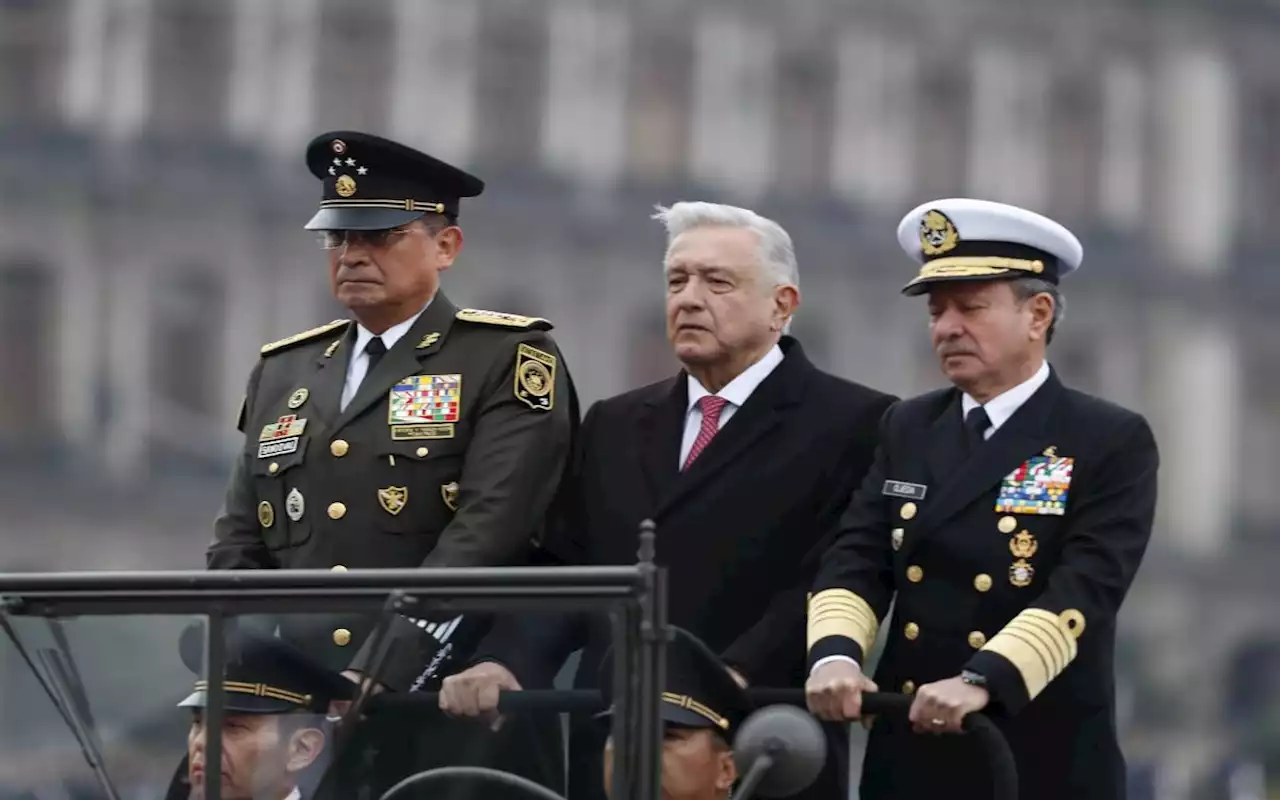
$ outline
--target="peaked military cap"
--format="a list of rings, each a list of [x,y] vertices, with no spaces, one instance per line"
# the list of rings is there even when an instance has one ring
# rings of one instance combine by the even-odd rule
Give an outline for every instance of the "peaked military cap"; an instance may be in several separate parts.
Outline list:
[[[708,649],[705,644],[684,629],[673,627],[674,636],[666,648],[666,680],[662,697],[662,719],[669,725],[690,728],[711,728],[730,743],[737,730],[752,710],[752,704],[746,693],[732,677],[727,666]],[[605,701],[611,708],[600,716],[608,718],[612,712],[613,672],[613,653],[611,649],[604,657],[598,676]]]
[[[248,628],[237,628],[227,638],[224,690],[226,712],[245,714],[277,714],[295,712],[326,713],[331,700],[351,698],[354,684],[339,674],[322,667],[289,642]],[[186,667],[199,677],[204,673],[204,625],[196,624],[184,629],[179,642],[180,655]],[[197,680],[192,694],[179,703],[179,707],[203,708],[207,705],[207,680]]]
[[[309,230],[384,230],[406,224],[429,213],[444,214],[452,219],[458,217],[460,198],[479,196],[485,187],[482,180],[460,169],[412,148],[375,135],[353,131],[335,131],[318,135],[306,148],[306,161],[310,172],[322,181],[323,193],[319,210],[304,227]]]
[[[903,218],[897,230],[899,245],[922,266],[918,275],[902,289],[905,295],[918,295],[928,291],[928,284],[944,281],[989,280],[1035,277],[1057,284],[1061,278],[1079,267],[1083,257],[1082,245],[1074,234],[1054,220],[1020,207],[985,200],[955,198],[937,200],[917,206]]]

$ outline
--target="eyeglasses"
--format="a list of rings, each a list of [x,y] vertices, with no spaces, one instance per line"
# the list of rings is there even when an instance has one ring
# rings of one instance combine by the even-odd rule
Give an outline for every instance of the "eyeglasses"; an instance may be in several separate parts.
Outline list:
[[[406,226],[388,229],[367,231],[349,230],[333,230],[320,232],[318,239],[321,248],[325,250],[333,250],[352,245],[364,245],[371,248],[383,248],[393,243],[396,238],[408,234],[409,230]]]

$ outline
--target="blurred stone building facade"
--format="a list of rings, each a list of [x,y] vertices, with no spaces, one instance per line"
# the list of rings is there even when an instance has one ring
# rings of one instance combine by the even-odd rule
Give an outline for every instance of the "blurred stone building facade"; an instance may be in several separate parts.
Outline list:
[[[704,197],[751,206],[787,225],[797,241],[805,302],[794,331],[825,368],[906,395],[939,386],[921,305],[896,294],[911,269],[894,244],[899,215],[930,196],[973,195],[1023,204],[1059,218],[1085,241],[1086,267],[1068,281],[1069,313],[1050,356],[1068,382],[1144,411],[1156,427],[1163,453],[1161,522],[1125,618],[1124,708],[1137,752],[1187,753],[1190,771],[1233,741],[1232,666],[1276,640],[1280,445],[1280,240],[1280,23],[1274,13],[1132,10],[1121,4],[683,0],[0,0],[0,504],[0,568],[15,569],[197,567],[235,446],[234,415],[259,344],[342,315],[328,297],[323,257],[302,227],[319,195],[300,154],[311,135],[335,127],[380,131],[467,166],[490,181],[486,194],[463,209],[466,251],[444,287],[457,303],[550,317],[586,403],[672,372],[661,317],[661,230],[647,218],[654,203]]]

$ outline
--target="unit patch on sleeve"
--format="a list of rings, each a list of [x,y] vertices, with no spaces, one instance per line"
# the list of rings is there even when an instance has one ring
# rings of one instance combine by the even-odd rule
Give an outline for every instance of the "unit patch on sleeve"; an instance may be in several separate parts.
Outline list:
[[[514,390],[515,396],[530,407],[536,410],[551,411],[554,405],[554,395],[555,373],[557,360],[555,356],[523,343],[519,343],[517,351],[515,367]]]
[[[1003,479],[995,507],[998,513],[1061,516],[1065,514],[1074,463],[1074,458],[1055,456],[1036,456],[1027,460]]]

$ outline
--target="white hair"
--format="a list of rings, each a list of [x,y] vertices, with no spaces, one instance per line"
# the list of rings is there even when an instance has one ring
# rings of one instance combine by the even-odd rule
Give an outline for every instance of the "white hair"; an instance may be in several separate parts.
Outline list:
[[[799,285],[798,267],[791,237],[781,225],[748,209],[727,205],[698,201],[680,201],[669,207],[658,205],[652,219],[661,221],[666,229],[668,249],[677,236],[689,230],[702,227],[727,227],[751,230],[757,235],[760,243],[759,257],[762,266],[775,286],[784,284]]]

